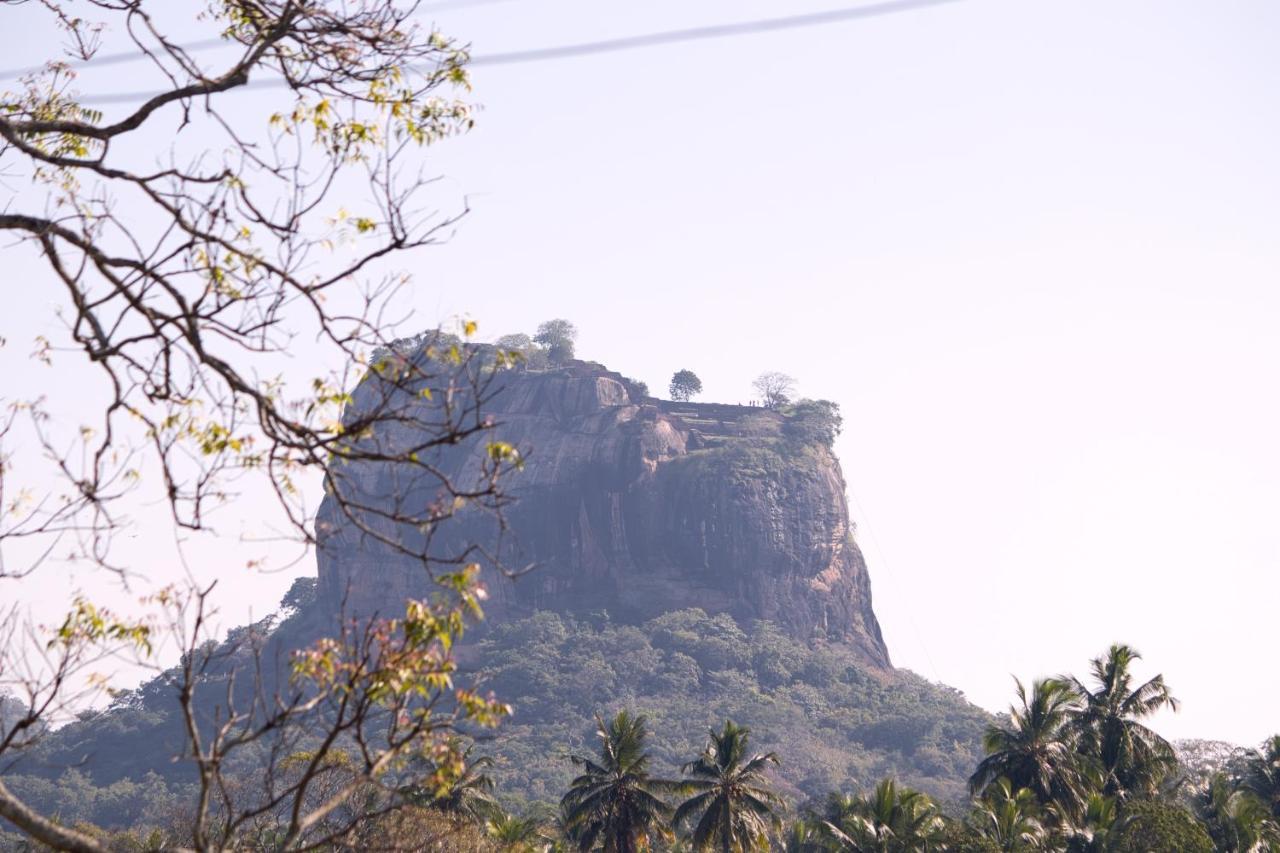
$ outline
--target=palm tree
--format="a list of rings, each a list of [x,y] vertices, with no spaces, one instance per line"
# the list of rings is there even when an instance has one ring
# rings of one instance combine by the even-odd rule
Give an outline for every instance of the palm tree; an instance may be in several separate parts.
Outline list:
[[[502,814],[501,807],[493,796],[494,782],[484,770],[493,765],[493,761],[488,755],[471,760],[472,747],[468,747],[463,756],[464,768],[462,774],[451,782],[442,793],[427,785],[419,784],[400,789],[408,800],[416,805],[433,808],[475,824],[482,824]]]
[[[541,815],[542,823],[542,829],[541,833],[546,853],[567,853],[578,846],[574,838],[574,832],[569,826],[569,819],[567,809],[562,804],[557,807],[546,805]]]
[[[490,838],[502,845],[505,850],[514,851],[530,851],[541,850],[546,846],[542,831],[542,821],[536,816],[530,815],[518,817],[499,811],[485,825],[486,833]]]
[[[1074,714],[1074,724],[1082,750],[1096,759],[1101,772],[1103,793],[1125,800],[1131,796],[1150,796],[1157,792],[1162,781],[1178,768],[1176,753],[1167,741],[1139,721],[1166,707],[1176,711],[1178,705],[1160,674],[1136,687],[1132,686],[1131,664],[1141,657],[1137,651],[1126,645],[1116,644],[1111,646],[1106,655],[1091,661],[1095,690],[1076,679],[1067,679],[1080,698],[1080,707]]]
[[[983,741],[987,754],[969,780],[970,791],[976,795],[1001,778],[1008,780],[1012,790],[1030,789],[1042,806],[1053,804],[1065,813],[1073,814],[1079,811],[1085,799],[1088,788],[1085,771],[1074,748],[1071,725],[1072,716],[1078,707],[1078,698],[1070,685],[1056,678],[1033,681],[1030,696],[1021,682],[1015,679],[1017,696],[1021,705],[1010,708],[1010,726],[992,724],[986,731]]]
[[[1111,846],[1109,842],[1113,832],[1119,830],[1117,803],[1115,798],[1095,792],[1088,797],[1080,819],[1065,827],[1066,849],[1067,853],[1106,853]]]
[[[1048,833],[1037,817],[1040,810],[1034,794],[1030,789],[1021,788],[1014,791],[1008,779],[1000,778],[988,787],[985,797],[977,803],[968,822],[980,836],[994,842],[1003,853],[1025,853],[1044,849],[1048,842]]]
[[[943,819],[930,799],[922,793],[906,788],[899,788],[891,778],[879,783],[871,795],[863,797],[834,794],[829,798],[821,826],[824,833],[837,850],[853,853],[915,853],[929,850],[943,828]]]
[[[765,772],[769,764],[778,765],[776,753],[748,755],[749,730],[727,720],[720,732],[711,729],[707,748],[701,756],[682,768],[687,777],[682,784],[684,790],[693,794],[676,809],[672,823],[678,829],[686,822],[694,823],[691,838],[695,850],[718,850],[726,853],[756,849],[767,845],[770,830],[781,830],[780,812],[785,808],[782,799],[769,788]]]
[[[1266,808],[1273,819],[1280,821],[1280,734],[1271,737],[1263,744],[1261,749],[1252,750],[1247,754],[1241,780],[1241,787],[1251,792]]]
[[[1215,848],[1223,853],[1248,853],[1268,849],[1270,844],[1280,845],[1280,827],[1272,818],[1266,806],[1253,790],[1233,785],[1232,780],[1223,773],[1217,773],[1211,780],[1207,789],[1196,797],[1194,803],[1195,811],[1214,842]]]
[[[825,839],[820,830],[820,823],[815,820],[803,819],[797,819],[788,826],[782,848],[787,853],[822,853],[826,850]]]
[[[602,740],[599,760],[571,755],[571,760],[583,769],[560,802],[565,816],[565,828],[572,842],[582,851],[592,850],[598,842],[606,853],[632,853],[646,846],[650,834],[665,832],[664,822],[672,810],[662,797],[678,788],[675,782],[650,778],[648,771],[649,755],[643,750],[647,734],[645,717],[621,710],[607,723],[597,716],[597,736]]]

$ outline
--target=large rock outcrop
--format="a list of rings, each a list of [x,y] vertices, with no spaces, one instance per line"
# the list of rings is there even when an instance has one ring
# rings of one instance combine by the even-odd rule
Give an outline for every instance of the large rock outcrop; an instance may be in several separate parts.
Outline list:
[[[752,407],[670,402],[641,397],[627,380],[598,366],[580,363],[559,370],[503,372],[486,410],[498,424],[492,436],[517,446],[526,456],[525,467],[505,480],[514,502],[504,508],[501,526],[490,513],[463,513],[441,526],[442,539],[429,545],[451,555],[468,542],[484,545],[490,620],[542,609],[583,612],[604,609],[617,621],[640,621],[670,610],[691,607],[731,614],[740,621],[770,619],[798,638],[821,638],[855,647],[870,666],[889,667],[889,659],[872,606],[866,565],[853,537],[840,466],[825,442],[782,414]],[[407,552],[423,545],[419,533],[373,518],[354,526],[330,494],[317,517],[320,601],[361,613],[396,611],[405,597],[427,589],[422,565],[389,542],[417,540]],[[334,481],[368,505],[413,505],[439,498],[428,484],[382,466],[350,465]],[[432,449],[435,470],[458,484],[476,480],[486,454],[479,441]],[[532,569],[514,580],[506,579],[489,565],[496,559],[507,569]],[[359,389],[352,407],[363,405]]]

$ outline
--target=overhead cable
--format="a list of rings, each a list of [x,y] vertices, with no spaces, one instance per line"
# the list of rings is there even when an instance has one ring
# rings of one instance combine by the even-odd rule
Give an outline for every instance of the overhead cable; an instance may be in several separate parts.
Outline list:
[[[829,10],[808,14],[665,31],[590,42],[472,56],[467,64],[471,67],[501,66],[579,57],[674,44],[818,26],[891,15],[958,3],[963,0],[892,0],[876,4]],[[85,95],[80,101],[88,106],[146,101],[161,91]],[[287,82],[280,78],[266,78],[251,81],[230,91],[285,87]]]
[[[74,69],[122,64],[147,59],[149,54],[137,49],[115,53],[96,55],[88,59],[67,63]],[[503,2],[510,2],[510,0],[440,0],[421,6],[411,16],[418,17],[440,11],[486,5]],[[219,37],[195,41],[176,46],[186,53],[195,53],[223,47],[234,47],[239,43]],[[0,70],[0,79],[16,78],[41,71],[47,66],[41,65]]]

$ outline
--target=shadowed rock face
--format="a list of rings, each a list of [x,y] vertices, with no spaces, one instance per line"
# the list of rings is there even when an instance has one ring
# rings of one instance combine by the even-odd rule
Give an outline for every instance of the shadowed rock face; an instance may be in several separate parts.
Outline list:
[[[499,424],[493,437],[514,444],[527,455],[525,467],[507,480],[504,488],[517,500],[505,509],[505,533],[487,513],[464,513],[441,527],[443,539],[430,547],[454,554],[467,542],[480,542],[509,569],[533,568],[512,582],[488,567],[489,619],[546,609],[578,612],[605,609],[614,620],[638,622],[671,610],[692,607],[731,614],[745,624],[755,618],[771,619],[798,638],[824,638],[857,648],[870,666],[891,666],[872,607],[867,568],[852,535],[839,463],[824,444],[794,437],[784,416],[757,408],[640,399],[621,376],[577,362],[561,371],[504,373],[501,389],[486,408]],[[344,523],[332,499],[326,499],[318,517],[320,597],[331,607],[362,613],[398,611],[404,598],[427,590],[422,564]],[[381,502],[430,500],[431,490],[384,469],[365,467],[342,475],[361,500]],[[453,483],[472,483],[480,474],[485,451],[473,441],[439,451],[432,460]],[[417,536],[383,524],[381,536]]]

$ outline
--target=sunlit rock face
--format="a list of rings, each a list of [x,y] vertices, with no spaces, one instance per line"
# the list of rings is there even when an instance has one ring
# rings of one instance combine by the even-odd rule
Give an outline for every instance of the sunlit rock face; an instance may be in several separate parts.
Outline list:
[[[358,614],[402,612],[402,601],[430,589],[423,563],[404,551],[424,550],[442,558],[462,556],[469,545],[482,546],[465,557],[480,562],[489,597],[484,607],[490,620],[545,609],[574,612],[606,611],[614,621],[637,622],[671,610],[692,607],[731,614],[744,625],[755,619],[770,619],[798,638],[838,642],[856,648],[872,667],[889,667],[889,659],[872,606],[867,570],[850,525],[840,464],[824,443],[791,437],[785,416],[753,407],[671,402],[641,397],[632,383],[600,367],[579,362],[557,371],[505,371],[495,382],[484,410],[497,424],[486,436],[431,451],[430,463],[456,487],[475,483],[482,474],[486,443],[497,438],[515,445],[525,454],[524,468],[507,477],[504,488],[514,500],[503,508],[501,522],[491,513],[465,509],[441,527],[428,546],[422,532],[364,512],[357,523],[328,496],[318,515],[319,594],[328,607]],[[415,508],[442,497],[438,479],[375,465],[349,464],[332,469],[335,488],[367,506]],[[413,442],[411,425],[384,429],[379,441]],[[362,386],[352,407],[367,406],[370,392]],[[497,566],[520,576],[509,580]]]

